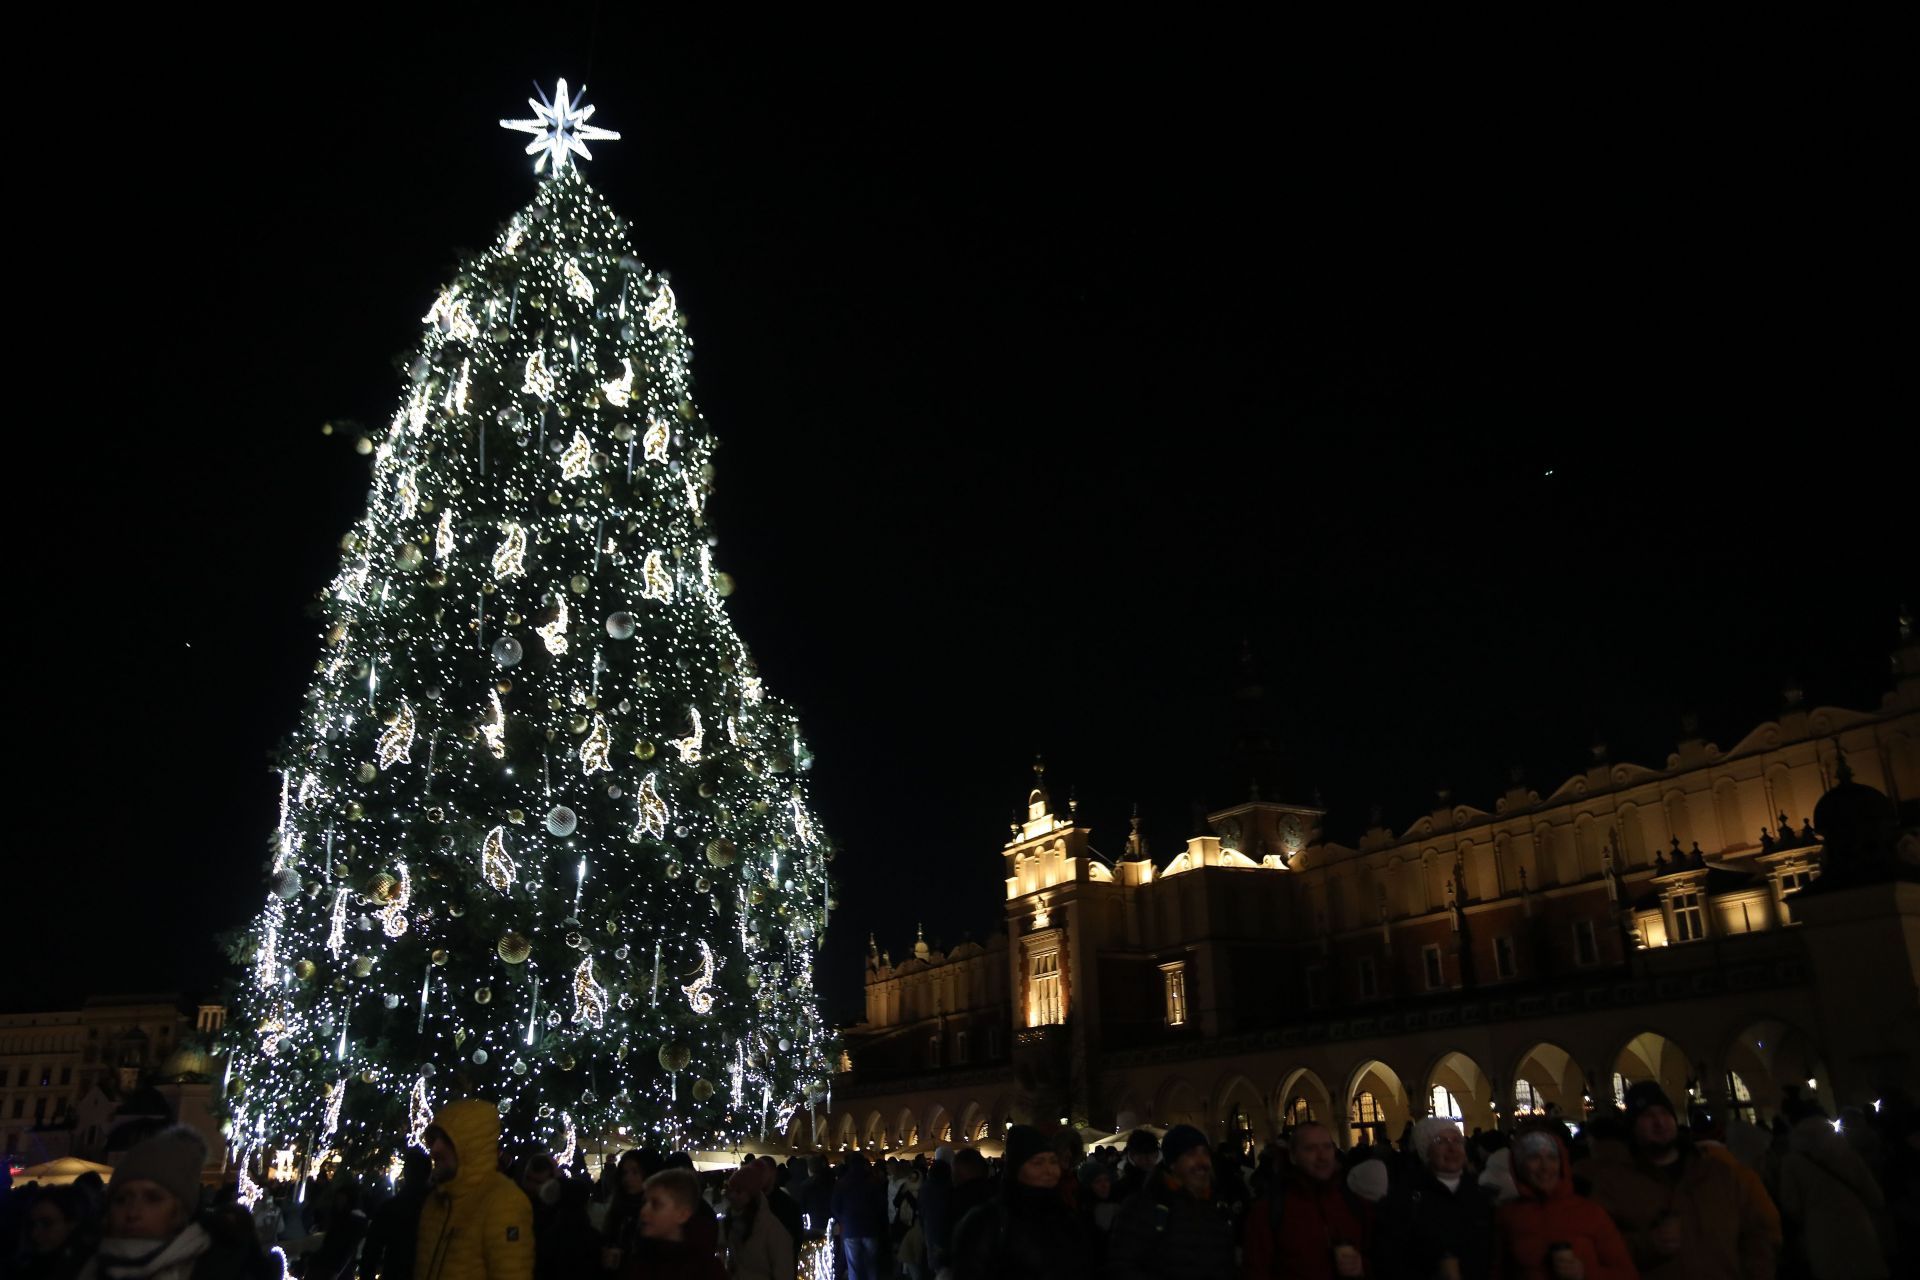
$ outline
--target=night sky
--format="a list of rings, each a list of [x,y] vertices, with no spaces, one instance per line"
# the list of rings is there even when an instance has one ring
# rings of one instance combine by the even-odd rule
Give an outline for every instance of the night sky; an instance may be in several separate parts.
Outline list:
[[[1397,62],[1372,45],[1320,45],[1261,30],[761,30],[749,51],[582,6],[461,6],[398,18],[333,9],[292,31],[165,23],[21,32],[45,56],[14,92],[14,613],[27,653],[13,668],[14,823],[2,893],[13,1008],[52,1007],[101,991],[210,990],[223,968],[210,939],[258,909],[277,789],[266,756],[292,727],[320,640],[306,609],[365,499],[368,463],[321,423],[388,418],[423,314],[461,251],[482,246],[535,189],[523,142],[494,121],[524,114],[531,77],[587,82],[599,124],[623,131],[586,169],[689,313],[697,399],[720,439],[716,564],[739,579],[732,610],[772,689],[796,704],[816,751],[815,802],[844,851],[826,979],[850,1010],[868,930],[901,955],[919,918],[946,945],[999,919],[1001,848],[1036,752],[1113,853],[1136,800],[1162,857],[1189,834],[1193,809],[1246,796],[1244,653],[1259,676],[1268,797],[1324,801],[1330,837],[1354,840],[1375,804],[1398,830],[1434,806],[1435,787],[1489,809],[1515,766],[1545,794],[1606,740],[1614,758],[1662,764],[1686,712],[1728,748],[1798,681],[1813,704],[1877,705],[1902,601],[1915,608],[1910,288],[1885,81],[1787,46],[1760,60],[1726,47],[1556,54],[1525,71],[1489,61]]]

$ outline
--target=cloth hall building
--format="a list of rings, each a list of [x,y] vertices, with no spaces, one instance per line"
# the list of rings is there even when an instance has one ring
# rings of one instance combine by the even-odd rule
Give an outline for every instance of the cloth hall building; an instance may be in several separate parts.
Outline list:
[[[1903,632],[1894,688],[1874,711],[1802,706],[1798,697],[1726,750],[1691,734],[1658,765],[1595,760],[1546,794],[1516,786],[1484,807],[1446,801],[1401,832],[1375,826],[1352,848],[1319,839],[1317,808],[1255,800],[1216,812],[1170,861],[1151,859],[1136,829],[1119,859],[1102,857],[1073,813],[1062,816],[1039,779],[1003,856],[1005,931],[941,952],[920,939],[898,959],[871,944],[865,972],[866,1019],[849,1029],[829,1105],[796,1115],[785,1139],[795,1149],[925,1150],[939,1143],[994,1143],[1009,1122],[1072,1123],[1098,1134],[1192,1122],[1215,1138],[1258,1142],[1307,1117],[1331,1122],[1344,1141],[1397,1136],[1412,1118],[1457,1115],[1470,1131],[1550,1108],[1575,1119],[1642,1079],[1659,1080],[1669,1093],[1770,1118],[1787,1084],[1811,1091],[1829,1110],[1897,1088],[1920,1094],[1920,644]]]

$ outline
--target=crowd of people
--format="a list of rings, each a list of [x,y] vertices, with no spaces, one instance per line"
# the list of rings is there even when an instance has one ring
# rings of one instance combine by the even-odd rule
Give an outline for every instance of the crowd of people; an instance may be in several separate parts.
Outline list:
[[[502,1153],[497,1107],[477,1098],[443,1107],[393,1188],[374,1198],[349,1176],[314,1180],[247,1206],[202,1189],[206,1145],[191,1129],[169,1128],[129,1150],[106,1183],[90,1175],[67,1187],[0,1188],[0,1274],[36,1280],[453,1280],[1041,1280],[1291,1280],[1374,1275],[1402,1280],[1686,1278],[1856,1280],[1920,1273],[1920,1125],[1903,1105],[1845,1113],[1836,1123],[1796,1096],[1770,1129],[1678,1108],[1656,1083],[1630,1087],[1624,1108],[1598,1113],[1576,1128],[1549,1114],[1507,1132],[1466,1132],[1444,1117],[1409,1124],[1398,1139],[1340,1149],[1327,1125],[1308,1120],[1256,1153],[1231,1141],[1214,1148],[1195,1127],[1135,1131],[1123,1145],[1084,1151],[1078,1133],[1011,1125],[998,1161],[969,1146],[876,1163],[863,1154],[751,1159],[730,1170],[697,1172],[688,1154],[628,1150],[593,1178],[540,1149]]]

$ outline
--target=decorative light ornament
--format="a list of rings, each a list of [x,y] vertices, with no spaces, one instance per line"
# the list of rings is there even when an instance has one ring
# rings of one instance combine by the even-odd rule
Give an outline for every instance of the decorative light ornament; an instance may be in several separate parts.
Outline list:
[[[655,774],[649,772],[642,781],[636,793],[638,819],[630,838],[637,842],[644,834],[657,839],[664,839],[669,814],[668,805],[658,795],[655,784]]]
[[[321,1147],[331,1139],[338,1130],[347,1081],[344,1076],[338,1080],[327,1101],[323,1117],[322,1128],[316,1148]],[[323,1157],[316,1154],[316,1162],[323,1162]]]
[[[454,290],[450,288],[441,292],[427,314],[421,318],[421,323],[444,332],[451,322],[452,310],[454,298]]]
[[[631,360],[622,358],[624,370],[621,378],[604,384],[602,390],[607,402],[617,408],[625,408],[631,403],[634,372]]]
[[[682,987],[683,993],[688,997],[690,1006],[697,1015],[708,1015],[712,1010],[716,999],[710,991],[713,982],[716,964],[711,948],[704,939],[697,942],[703,959],[700,972],[692,982]]]
[[[592,455],[592,444],[582,431],[576,430],[573,440],[560,457],[562,479],[572,479],[585,475],[590,467]]]
[[[500,120],[500,127],[533,135],[533,141],[525,148],[525,154],[535,156],[534,171],[542,174],[550,164],[555,175],[569,163],[570,155],[590,160],[593,156],[584,144],[588,140],[619,140],[620,133],[588,124],[595,110],[591,103],[581,110],[585,86],[569,100],[566,80],[559,78],[552,101],[535,83],[536,98],[527,99],[536,117],[525,120]]]
[[[675,311],[675,296],[669,284],[662,282],[656,295],[649,303],[645,310],[645,318],[651,330],[658,331],[667,327],[673,323]]]
[[[417,481],[417,468],[410,467],[401,473],[396,483],[396,496],[401,520],[411,519],[418,509],[419,492]]]
[[[528,358],[522,390],[524,393],[531,394],[542,400],[550,400],[553,396],[556,384],[554,376],[546,367],[543,351],[537,350]]]
[[[443,401],[443,407],[458,413],[464,413],[467,407],[469,398],[471,360],[463,360],[459,376],[449,388],[447,395]]]
[[[250,1209],[257,1203],[263,1194],[263,1188],[253,1180],[250,1173],[251,1149],[243,1149],[238,1158],[238,1178],[236,1192],[236,1198],[239,1203]]]
[[[564,595],[560,596],[557,602],[555,618],[549,623],[535,628],[550,654],[557,656],[566,654],[569,647],[566,635],[570,622],[569,613]]]
[[[572,1165],[576,1152],[576,1136],[574,1124],[569,1113],[562,1111],[560,1115],[561,1130],[563,1137],[555,1157],[558,1168],[564,1172]]]
[[[497,688],[489,691],[493,714],[493,720],[480,726],[482,737],[494,758],[503,759],[506,753],[504,738],[506,719]]]
[[[526,550],[526,533],[523,527],[516,523],[509,523],[504,526],[505,538],[493,554],[492,567],[497,580],[521,575],[524,571],[524,558]]]
[[[345,945],[346,907],[346,891],[337,889],[334,896],[326,947],[332,957],[338,959]]]
[[[593,302],[594,292],[591,284],[579,267],[577,260],[570,258],[565,262],[562,273],[568,292],[584,302]]]
[[[425,1075],[416,1077],[410,1097],[408,1147],[423,1147],[425,1143],[425,1132],[432,1124],[433,1112]]]
[[[387,905],[380,913],[383,932],[388,938],[398,938],[406,933],[408,926],[406,912],[410,903],[411,887],[410,874],[405,863],[399,863],[396,868],[398,875],[398,882]]]
[[[653,550],[646,555],[642,568],[643,586],[642,594],[644,598],[659,600],[663,602],[670,601],[672,594],[672,580],[665,567],[663,551]]]
[[[452,526],[452,512],[450,507],[442,510],[440,519],[436,528],[434,540],[435,559],[443,562],[451,555],[455,548]]]
[[[395,722],[380,737],[377,744],[377,760],[380,767],[384,769],[401,762],[410,762],[410,751],[415,735],[415,725],[414,716],[408,703],[402,700]]]
[[[602,1027],[607,1008],[606,991],[594,980],[592,959],[589,955],[581,961],[574,974],[574,991],[575,1007],[571,1022],[577,1025],[584,1025],[596,1030]]]
[[[583,743],[579,753],[584,775],[589,776],[601,771],[612,772],[609,757],[611,743],[608,728],[603,716],[596,713],[593,719],[591,730]]]
[[[651,462],[667,462],[667,452],[671,437],[670,429],[666,421],[656,416],[650,416],[648,426],[642,437],[644,457]]]
[[[495,826],[484,839],[481,860],[481,875],[488,886],[501,893],[507,892],[515,881],[517,865],[507,852],[503,826]]]
[[[704,732],[698,707],[689,709],[692,726],[691,734],[687,737],[672,740],[670,744],[678,750],[683,763],[696,763],[700,762],[704,739]]]

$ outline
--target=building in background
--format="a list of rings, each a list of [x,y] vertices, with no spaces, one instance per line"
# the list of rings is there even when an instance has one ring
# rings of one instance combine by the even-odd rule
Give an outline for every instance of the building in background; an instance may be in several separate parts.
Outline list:
[[[222,1005],[185,1005],[177,995],[93,996],[77,1010],[0,1014],[0,1143],[15,1166],[31,1165],[69,1155],[108,1164],[152,1129],[176,1122],[192,1125],[206,1137],[217,1167],[224,1150],[212,1104],[219,1069],[210,1049],[226,1015]]]
[[[1135,828],[1117,859],[1102,855],[1071,805],[1060,815],[1040,776],[1004,850],[1005,932],[943,952],[921,939],[899,961],[870,941],[864,1021],[850,1030],[829,1106],[797,1114],[784,1137],[795,1148],[911,1149],[996,1138],[1008,1122],[1071,1123],[1102,1132],[1183,1122],[1255,1143],[1307,1118],[1331,1122],[1348,1142],[1397,1136],[1414,1118],[1456,1115],[1470,1131],[1549,1109],[1576,1119],[1643,1079],[1659,1080],[1670,1094],[1766,1120],[1792,1087],[1833,1109],[1899,1086],[1920,1097],[1916,978],[1920,962],[1920,648],[1904,626],[1894,688],[1875,711],[1807,707],[1790,691],[1781,714],[1723,750],[1692,730],[1660,764],[1593,760],[1545,795],[1517,783],[1485,809],[1449,797],[1402,832],[1375,825],[1353,848],[1320,840],[1318,808],[1254,800],[1213,813],[1170,861],[1152,858]]]

